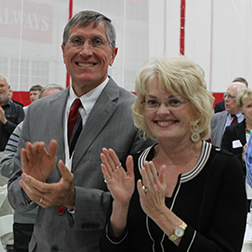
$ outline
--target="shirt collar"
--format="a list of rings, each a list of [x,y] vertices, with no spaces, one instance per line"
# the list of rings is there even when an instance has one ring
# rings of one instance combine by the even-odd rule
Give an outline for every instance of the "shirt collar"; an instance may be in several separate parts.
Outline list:
[[[9,107],[11,104],[10,98],[9,100],[8,98],[4,105],[1,106],[3,107],[8,105]]]
[[[242,117],[243,115],[240,110],[239,112],[234,115],[236,115],[238,119]],[[228,112],[228,117],[231,119],[233,119],[232,115],[229,113]]]
[[[107,84],[109,80],[109,78],[107,77],[104,82],[103,82],[95,88],[90,91],[82,96],[80,97],[77,96],[74,91],[72,87],[72,84],[70,84],[70,90],[68,100],[68,109],[70,110],[71,107],[75,99],[79,98],[81,101],[82,105],[88,115],[93,106],[100,95],[102,91]]]

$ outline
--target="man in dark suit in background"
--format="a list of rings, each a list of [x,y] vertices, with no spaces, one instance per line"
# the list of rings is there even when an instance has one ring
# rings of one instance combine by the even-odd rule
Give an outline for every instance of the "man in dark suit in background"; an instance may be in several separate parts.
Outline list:
[[[120,158],[140,150],[153,143],[153,141],[143,141],[133,123],[131,107],[135,99],[134,95],[118,86],[108,74],[108,67],[113,65],[118,50],[115,44],[115,31],[110,19],[99,13],[91,11],[83,11],[78,13],[69,21],[64,30],[62,48],[64,62],[72,81],[70,87],[63,91],[32,103],[28,108],[21,135],[17,154],[14,159],[17,172],[9,181],[8,194],[9,199],[14,208],[28,210],[38,205],[40,206],[34,227],[34,232],[29,247],[29,251],[99,252],[99,239],[106,222],[111,202],[111,197],[108,191],[101,170],[100,154],[103,147],[114,149]],[[77,121],[73,129],[72,135],[68,138],[71,123],[69,119],[74,112]],[[22,165],[20,160],[21,155]]]
[[[214,113],[217,113],[222,111],[225,110],[225,101],[223,101],[225,100],[221,101],[215,104],[214,111]],[[246,79],[242,77],[238,77],[234,79],[233,82],[234,84],[234,82],[238,82],[242,83],[247,87],[248,87],[248,83]]]

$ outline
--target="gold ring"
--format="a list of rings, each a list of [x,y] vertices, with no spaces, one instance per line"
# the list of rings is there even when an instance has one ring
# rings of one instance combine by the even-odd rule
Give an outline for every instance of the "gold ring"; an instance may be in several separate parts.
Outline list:
[[[42,203],[43,199],[43,197],[41,197],[39,201],[39,203]]]
[[[118,166],[116,166],[116,169],[118,169],[122,166],[120,162]]]
[[[142,188],[146,194],[150,189],[152,187],[150,185],[147,187],[146,188],[143,184]]]
[[[105,178],[104,181],[107,185],[110,181],[111,183],[111,178],[107,180]]]

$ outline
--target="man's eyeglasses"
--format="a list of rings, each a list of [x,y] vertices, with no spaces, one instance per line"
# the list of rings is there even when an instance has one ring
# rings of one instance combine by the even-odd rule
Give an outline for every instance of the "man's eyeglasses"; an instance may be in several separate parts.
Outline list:
[[[178,108],[181,105],[185,103],[190,102],[189,100],[182,100],[177,98],[173,98],[166,100],[162,100],[153,98],[149,98],[141,102],[145,104],[145,109],[148,110],[156,110],[161,106],[162,102],[163,102],[166,107]]]
[[[96,37],[92,39],[86,40],[81,37],[75,37],[69,40],[70,45],[76,47],[80,47],[84,45],[86,41],[87,41],[89,45],[93,48],[100,48],[104,46],[106,42],[107,42],[109,41],[105,41],[100,38]]]
[[[237,98],[235,97],[237,96],[233,95],[227,93],[224,93],[223,97],[224,99],[227,98],[230,100],[234,98]]]

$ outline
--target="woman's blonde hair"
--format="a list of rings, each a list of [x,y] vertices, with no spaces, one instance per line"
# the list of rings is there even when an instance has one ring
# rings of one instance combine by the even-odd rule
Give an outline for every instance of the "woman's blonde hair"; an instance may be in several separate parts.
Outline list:
[[[244,104],[244,101],[248,100],[252,100],[252,89],[246,88],[244,89],[243,89],[240,91],[239,92],[237,95],[236,100],[237,105],[241,110]]]
[[[191,126],[191,132],[200,134],[200,139],[210,139],[210,124],[212,113],[212,108],[214,100],[212,93],[207,90],[206,84],[204,78],[205,75],[203,69],[197,64],[183,56],[176,56],[176,57],[157,59],[143,67],[138,74],[136,78],[135,89],[137,97],[133,105],[134,121],[135,125],[148,136],[152,138],[156,138],[152,134],[147,125],[145,117],[145,106],[144,104],[145,98],[154,80],[157,79],[159,83],[160,88],[165,92],[176,96],[180,96],[185,99],[190,101],[193,105],[196,114],[198,114],[197,119],[190,122]]]

